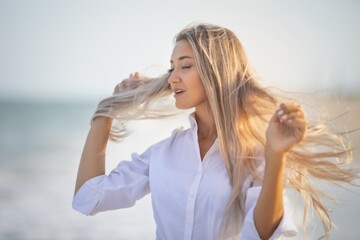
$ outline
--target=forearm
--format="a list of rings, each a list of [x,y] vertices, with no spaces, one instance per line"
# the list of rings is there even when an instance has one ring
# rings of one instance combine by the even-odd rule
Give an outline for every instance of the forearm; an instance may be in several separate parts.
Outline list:
[[[88,180],[94,177],[105,174],[105,156],[106,148],[109,137],[111,127],[112,119],[105,117],[96,117],[93,122],[85,143],[82,154],[79,166],[76,183],[75,190],[75,194],[84,183]]]
[[[266,161],[263,184],[262,189],[257,202],[254,212],[254,220],[256,228],[261,239],[266,239],[270,238],[273,233],[276,229],[280,222],[282,218],[284,210],[283,209],[283,174],[285,166],[285,156],[271,153],[265,154]]]

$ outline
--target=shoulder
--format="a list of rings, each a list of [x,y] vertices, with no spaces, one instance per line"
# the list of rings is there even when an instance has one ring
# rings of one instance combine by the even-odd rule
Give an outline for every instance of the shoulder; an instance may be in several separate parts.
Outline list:
[[[156,149],[164,147],[169,147],[174,145],[182,141],[186,141],[189,138],[191,138],[191,129],[184,129],[183,127],[179,127],[179,128],[174,129],[169,137],[164,139],[157,143],[156,143],[150,147],[153,149]]]

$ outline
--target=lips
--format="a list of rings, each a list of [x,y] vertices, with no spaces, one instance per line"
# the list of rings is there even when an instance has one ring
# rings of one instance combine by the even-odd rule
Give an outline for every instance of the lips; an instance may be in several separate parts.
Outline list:
[[[183,89],[173,89],[173,92],[176,94],[173,96],[177,97],[176,96],[180,95],[185,92]]]

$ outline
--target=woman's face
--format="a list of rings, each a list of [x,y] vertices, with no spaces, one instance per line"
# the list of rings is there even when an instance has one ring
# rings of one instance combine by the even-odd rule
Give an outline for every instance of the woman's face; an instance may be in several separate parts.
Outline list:
[[[180,109],[198,108],[206,105],[207,99],[204,87],[197,70],[193,53],[191,46],[186,40],[181,40],[175,44],[170,61],[171,65],[171,69],[169,70],[171,74],[168,81],[173,91],[176,102],[176,107]]]

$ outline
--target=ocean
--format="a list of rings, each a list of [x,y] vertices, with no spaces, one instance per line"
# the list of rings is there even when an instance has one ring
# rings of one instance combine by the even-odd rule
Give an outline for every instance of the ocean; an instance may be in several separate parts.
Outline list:
[[[0,221],[0,239],[18,240],[47,239],[155,239],[155,228],[149,195],[141,200],[132,208],[102,213],[92,217],[82,215],[71,208],[75,179],[83,145],[90,126],[90,119],[96,107],[96,102],[58,102],[26,101],[9,101],[1,100],[0,105]],[[129,159],[131,152],[142,152],[150,145],[170,135],[172,130],[180,126],[188,127],[186,113],[167,120],[138,121],[130,125],[132,132],[129,138],[120,143],[109,143],[107,158],[107,172],[116,166],[119,161]],[[330,190],[343,201],[340,205],[334,206],[332,214],[338,229],[332,231],[332,236],[328,239],[357,239],[360,234],[359,222],[360,218],[359,189],[353,189],[357,194],[341,190]],[[360,100],[348,102],[353,108],[345,122],[351,129],[357,126],[360,114]],[[308,239],[315,239],[321,235],[321,226],[311,230],[315,223],[309,224]],[[359,143],[359,134],[355,132],[355,146]],[[355,164],[358,164],[358,155],[355,155]]]

